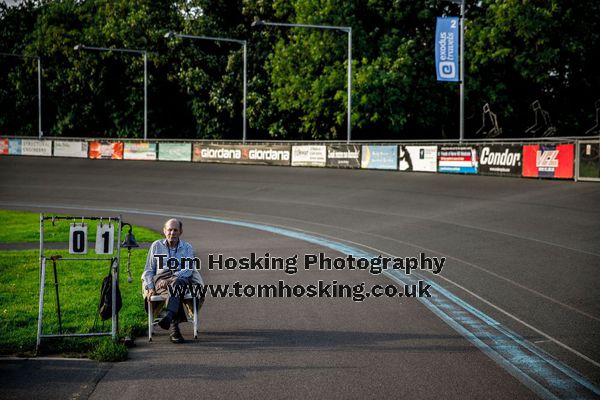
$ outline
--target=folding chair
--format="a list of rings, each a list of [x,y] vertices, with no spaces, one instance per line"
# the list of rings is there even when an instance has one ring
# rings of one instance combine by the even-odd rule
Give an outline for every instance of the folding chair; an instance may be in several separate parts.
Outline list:
[[[158,323],[159,319],[155,319],[153,313],[153,303],[159,303],[161,302],[166,303],[166,299],[160,295],[154,295],[150,297],[148,307],[148,340],[152,341],[153,330],[155,325]],[[194,298],[188,291],[184,296],[183,300],[184,302],[191,300],[192,304],[193,312],[192,321],[190,321],[188,316],[188,322],[193,322],[193,327],[194,339],[198,339],[198,318],[199,300]],[[186,305],[184,304],[184,310]]]
[[[198,312],[203,303],[203,299],[194,298],[194,297],[190,292],[188,287],[183,298],[183,307],[189,322],[193,323],[194,340],[198,338],[198,331],[199,327]],[[159,319],[155,319],[153,313],[154,315],[153,305],[161,302],[166,304],[166,297],[159,295],[154,295],[149,298],[151,299],[146,299],[148,312],[148,337],[149,341],[152,341],[153,330],[155,325],[158,323]],[[200,274],[197,270],[194,270],[192,276],[192,284],[204,285],[204,282]],[[189,313],[187,308],[191,300],[192,306],[192,321],[189,321]],[[143,282],[142,280],[142,294],[143,292]]]

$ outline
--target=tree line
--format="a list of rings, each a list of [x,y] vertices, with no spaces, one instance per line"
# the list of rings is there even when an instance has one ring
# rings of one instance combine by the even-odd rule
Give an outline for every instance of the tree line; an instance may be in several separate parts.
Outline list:
[[[257,20],[352,27],[352,140],[458,139],[459,111],[458,84],[436,82],[434,59],[435,17],[459,15],[458,1],[425,0],[70,0],[24,0],[15,5],[0,4],[0,135],[38,135],[37,59],[10,57],[8,53],[41,58],[42,72],[42,129],[46,136],[79,137],[143,137],[143,58],[137,53],[74,51],[76,45],[148,50],[148,138],[240,139],[242,134],[242,106],[243,48],[237,43],[164,38],[166,32],[247,40],[248,80],[247,106],[248,140],[345,140],[347,109],[347,35],[342,31],[251,26]],[[506,138],[530,136],[524,131],[535,122],[531,104],[537,101],[551,118],[557,136],[582,136],[595,122],[595,103],[600,97],[600,79],[596,60],[600,51],[600,1],[594,0],[465,0],[465,138],[482,138],[483,106],[489,104]]]

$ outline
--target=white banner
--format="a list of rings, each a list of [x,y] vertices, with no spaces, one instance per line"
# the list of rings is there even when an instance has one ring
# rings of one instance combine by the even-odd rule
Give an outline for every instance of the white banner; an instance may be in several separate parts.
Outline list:
[[[399,145],[399,170],[402,171],[437,172],[437,146],[409,146]]]
[[[292,166],[306,166],[325,167],[326,163],[327,156],[326,147],[325,145],[301,145],[299,146],[292,146]]]
[[[56,157],[65,157],[88,158],[88,142],[82,141],[67,141],[55,140],[54,143],[53,155]]]
[[[40,140],[26,139],[22,139],[21,144],[21,155],[44,156],[52,156],[52,141],[48,140]]]

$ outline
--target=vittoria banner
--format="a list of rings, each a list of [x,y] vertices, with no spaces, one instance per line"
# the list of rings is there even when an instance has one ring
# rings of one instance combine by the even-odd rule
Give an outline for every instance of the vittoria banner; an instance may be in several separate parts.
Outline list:
[[[117,142],[95,141],[89,143],[89,159],[123,159],[123,142]]]
[[[529,177],[552,178],[573,179],[574,175],[574,144],[541,144],[539,145],[527,145],[523,146],[523,177]]]
[[[280,165],[289,166],[291,162],[291,146],[285,145],[229,145],[207,144],[195,143],[193,147],[193,156],[192,161],[197,162],[231,163],[242,164],[251,164]]]
[[[361,168],[361,145],[327,145],[327,167],[344,168]]]
[[[523,147],[520,145],[483,145],[479,147],[479,173],[493,175],[516,176],[522,176]]]
[[[438,149],[438,171],[441,172],[455,173],[476,174],[478,170],[477,148],[469,146],[440,146]]]

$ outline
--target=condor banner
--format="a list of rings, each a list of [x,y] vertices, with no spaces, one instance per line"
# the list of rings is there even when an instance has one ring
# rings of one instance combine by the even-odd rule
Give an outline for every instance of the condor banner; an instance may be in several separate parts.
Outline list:
[[[361,145],[327,145],[327,160],[326,167],[343,168],[361,168]]]
[[[84,158],[88,158],[88,143],[84,141],[69,141],[55,140],[53,143],[53,155],[56,157],[65,157]]]
[[[291,146],[287,145],[229,145],[207,144],[195,143],[193,147],[193,156],[192,161],[197,162],[225,163],[248,164],[278,165],[289,166],[291,161]]]
[[[89,159],[123,159],[123,142],[115,142],[95,141],[89,143]]]
[[[411,146],[399,145],[399,170],[407,172],[413,171],[426,172],[437,172],[437,146]]]
[[[459,81],[459,34],[458,30],[459,22],[459,17],[438,17],[436,25],[435,46],[435,58],[437,81],[448,81],[455,82]]]
[[[550,144],[546,145],[523,145],[523,177],[529,177],[552,178],[573,179],[574,175],[574,144]]]
[[[398,145],[363,145],[361,155],[361,168],[366,169],[373,169],[398,170]]]
[[[478,171],[477,148],[466,146],[462,147],[456,146],[440,146],[438,152],[438,172],[457,173],[476,174]]]
[[[523,149],[521,145],[483,145],[479,147],[479,173],[490,175],[499,175],[520,177],[522,172],[522,153]]]
[[[191,153],[192,151],[192,143],[159,143],[158,159],[162,161],[191,161],[192,157]]]

